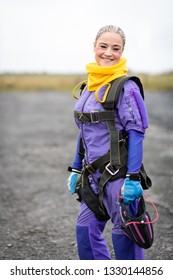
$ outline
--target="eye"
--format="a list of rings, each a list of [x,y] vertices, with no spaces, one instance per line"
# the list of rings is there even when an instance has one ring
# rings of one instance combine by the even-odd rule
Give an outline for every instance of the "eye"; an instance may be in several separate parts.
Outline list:
[[[113,51],[120,51],[122,49],[119,47],[115,47],[114,46]]]
[[[101,48],[105,49],[106,47],[106,45],[100,45]]]

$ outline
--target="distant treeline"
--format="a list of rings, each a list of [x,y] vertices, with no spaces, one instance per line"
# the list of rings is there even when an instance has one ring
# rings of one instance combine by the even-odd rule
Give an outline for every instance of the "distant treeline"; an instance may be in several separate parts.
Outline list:
[[[40,91],[45,90],[66,91],[71,91],[76,85],[82,81],[87,79],[87,76],[84,74],[32,74],[25,73],[27,74],[0,74],[0,91],[31,91],[38,90]],[[156,75],[140,74],[134,73],[130,73],[130,75],[134,75],[139,76],[143,84],[145,90],[169,91],[173,91],[173,72],[168,72],[170,73],[165,73]]]

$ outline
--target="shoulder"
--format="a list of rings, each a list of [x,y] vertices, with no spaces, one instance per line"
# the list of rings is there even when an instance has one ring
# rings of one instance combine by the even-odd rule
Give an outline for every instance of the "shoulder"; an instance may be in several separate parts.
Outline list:
[[[135,76],[132,76],[127,79],[124,84],[120,96],[121,94],[120,100],[124,100],[122,99],[128,100],[132,98],[132,99],[141,98],[139,99],[144,99],[144,93],[143,86],[139,78]]]
[[[143,87],[141,92],[141,85],[137,83],[133,80],[127,80],[124,85],[120,96],[117,108],[119,111],[120,116],[121,114],[121,118],[128,120],[127,122],[134,124],[134,123],[138,124],[138,130],[140,126],[143,130],[147,128],[148,126],[148,116],[147,111],[143,97]]]
[[[126,81],[125,82],[123,87],[124,89],[124,91],[129,91],[127,92],[132,91],[139,91],[140,93],[140,89],[142,86],[142,84],[139,78],[137,77],[134,78],[136,79],[130,78]]]

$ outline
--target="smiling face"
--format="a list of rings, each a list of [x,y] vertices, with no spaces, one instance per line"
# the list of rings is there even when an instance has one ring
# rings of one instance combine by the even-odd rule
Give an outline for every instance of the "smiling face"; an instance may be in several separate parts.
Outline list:
[[[113,32],[106,32],[102,33],[94,44],[94,47],[95,59],[98,65],[103,66],[110,66],[114,65],[118,63],[122,55],[123,51],[123,40],[121,36],[117,33]]]

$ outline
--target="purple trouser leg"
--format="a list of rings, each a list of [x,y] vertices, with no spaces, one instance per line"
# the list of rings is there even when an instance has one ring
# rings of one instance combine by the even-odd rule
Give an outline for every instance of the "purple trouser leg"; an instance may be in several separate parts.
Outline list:
[[[144,258],[144,249],[141,248],[126,236],[127,235],[121,234],[116,234],[112,233],[112,239],[115,255],[117,260],[143,260]]]
[[[105,227],[106,223],[107,222],[97,220],[95,216],[91,210],[87,207],[85,203],[82,203],[80,211],[77,222],[76,231],[78,250],[79,258],[82,260],[109,260],[111,259],[109,251],[105,240],[102,236],[102,233]]]

